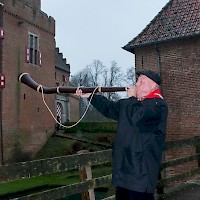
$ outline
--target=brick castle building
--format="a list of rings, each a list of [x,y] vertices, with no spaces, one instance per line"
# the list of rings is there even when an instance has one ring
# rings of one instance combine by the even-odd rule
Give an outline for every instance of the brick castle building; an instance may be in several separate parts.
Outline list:
[[[18,79],[18,75],[23,72],[29,73],[35,81],[45,86],[52,87],[56,86],[56,84],[60,84],[60,79],[65,85],[69,85],[70,66],[66,63],[66,59],[60,57],[55,46],[55,20],[45,13],[41,11],[41,0],[0,0],[0,73],[5,75],[5,88],[1,90],[0,99],[1,131],[0,129],[1,141],[0,149],[1,151],[1,162],[8,162],[24,156],[31,157],[38,151],[55,130],[55,122],[42,102],[41,94],[35,91],[23,84],[19,83]],[[48,105],[56,117],[58,104],[62,110],[62,123],[71,118],[71,120],[75,119],[74,112],[69,103],[71,98],[65,95],[60,95],[53,94],[49,95],[45,95],[45,99]]]

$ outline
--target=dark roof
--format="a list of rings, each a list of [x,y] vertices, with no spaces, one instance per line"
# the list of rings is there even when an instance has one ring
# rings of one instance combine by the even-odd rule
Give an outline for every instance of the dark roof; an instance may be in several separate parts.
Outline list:
[[[122,48],[124,49],[133,53],[134,53],[134,48],[137,47],[157,43],[175,39],[178,39],[200,35],[200,0],[170,0],[163,8],[139,35],[132,40],[126,45]]]
[[[55,62],[55,67],[64,71],[70,73],[70,65],[66,63],[66,58],[63,58],[63,54],[59,52],[59,48],[56,48],[55,51],[55,60],[56,64]]]

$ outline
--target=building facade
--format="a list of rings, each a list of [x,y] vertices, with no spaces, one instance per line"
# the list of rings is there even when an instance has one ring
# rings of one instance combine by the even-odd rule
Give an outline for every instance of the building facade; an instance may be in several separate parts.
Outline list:
[[[18,160],[22,160],[33,157],[36,152],[45,144],[48,138],[55,130],[55,122],[43,102],[41,94],[22,84],[18,80],[19,73],[29,73],[33,80],[42,85],[49,87],[55,86],[57,78],[59,74],[57,66],[55,52],[56,52],[55,43],[55,21],[52,17],[41,11],[41,0],[0,0],[0,73],[5,75],[5,88],[1,89],[0,100],[1,130],[0,128],[1,141],[0,145],[1,151],[1,163],[12,162]],[[63,108],[62,116],[63,122],[70,118],[69,111],[70,105],[67,103],[69,98],[54,94],[49,95],[45,95],[45,101],[55,116],[57,115],[56,106],[63,101],[67,104],[62,104]],[[65,63],[66,69],[63,79],[65,85],[69,85],[70,66]]]
[[[79,117],[79,98],[76,96],[72,94],[57,94],[56,97],[56,112],[57,118],[59,118],[62,124],[63,123],[73,121],[73,122],[78,121]],[[55,80],[56,86],[67,87],[71,87],[71,84],[69,79],[70,75],[70,66],[71,65],[67,64],[66,58],[64,58],[62,53],[60,53],[59,48],[56,48],[55,55],[56,59],[55,70]]]

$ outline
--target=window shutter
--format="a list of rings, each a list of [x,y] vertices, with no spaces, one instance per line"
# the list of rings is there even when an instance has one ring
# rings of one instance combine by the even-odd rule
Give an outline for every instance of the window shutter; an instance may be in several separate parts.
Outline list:
[[[4,74],[0,74],[0,88],[5,88],[5,75]]]
[[[41,66],[42,64],[42,56],[41,52],[38,51],[38,65]]]
[[[0,27],[0,38],[4,38],[4,31],[2,27]]]
[[[29,63],[30,63],[30,49],[28,48],[26,48],[26,62]]]

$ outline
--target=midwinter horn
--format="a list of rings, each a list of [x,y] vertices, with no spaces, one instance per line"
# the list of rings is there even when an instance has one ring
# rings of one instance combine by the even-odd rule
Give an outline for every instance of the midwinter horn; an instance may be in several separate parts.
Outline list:
[[[46,94],[61,93],[76,93],[77,87],[68,87],[64,86],[52,87],[47,87],[41,86],[41,85],[34,81],[28,73],[21,73],[18,78],[18,80],[22,83],[23,83],[33,89],[41,93],[43,88],[43,92]],[[79,87],[83,92],[84,93],[92,93],[95,89],[95,93],[100,92],[115,92],[126,91],[127,89],[127,87],[98,87],[98,89],[95,88],[97,87]],[[42,87],[42,89],[40,88]]]

